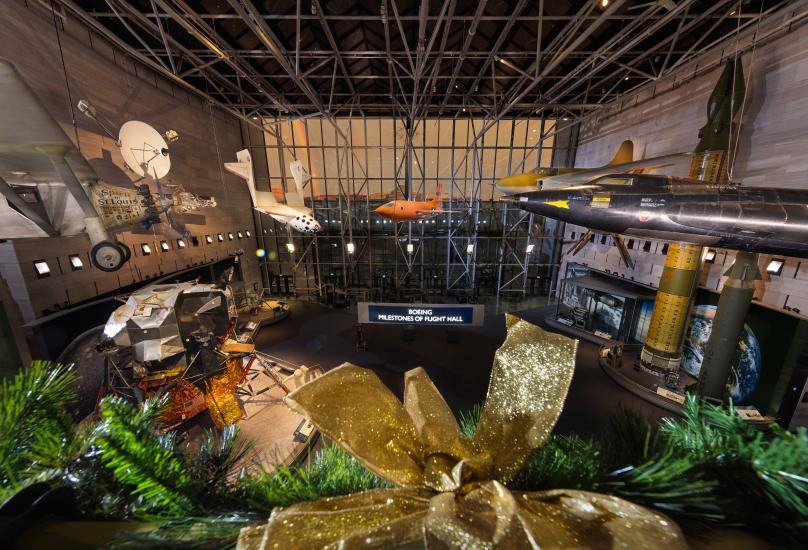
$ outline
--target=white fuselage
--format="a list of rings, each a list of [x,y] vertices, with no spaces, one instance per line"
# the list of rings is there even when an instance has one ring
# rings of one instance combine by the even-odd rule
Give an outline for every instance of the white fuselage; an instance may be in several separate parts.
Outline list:
[[[277,221],[286,225],[299,232],[312,234],[320,232],[322,229],[319,223],[314,217],[310,208],[297,206],[290,206],[278,203],[274,205],[263,205],[255,208],[270,216]]]
[[[237,152],[238,162],[224,164],[226,170],[244,179],[248,186],[254,209],[267,214],[277,221],[299,232],[311,234],[319,233],[323,228],[314,217],[312,209],[303,205],[303,182],[309,178],[298,161],[293,162],[290,166],[295,180],[296,192],[286,193],[286,204],[279,203],[272,192],[258,191],[255,188],[252,160],[249,151],[245,149]]]

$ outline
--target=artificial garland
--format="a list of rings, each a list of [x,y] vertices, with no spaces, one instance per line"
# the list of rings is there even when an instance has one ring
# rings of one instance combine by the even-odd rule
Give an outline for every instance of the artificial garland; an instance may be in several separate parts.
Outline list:
[[[206,434],[192,452],[173,432],[161,433],[159,421],[160,400],[152,400],[139,410],[113,397],[102,400],[99,417],[74,426],[66,413],[75,396],[72,389],[76,376],[71,369],[37,362],[0,386],[0,502],[32,484],[45,481],[53,486],[66,486],[74,489],[83,519],[129,519],[138,532],[124,531],[109,546],[125,548],[217,548],[235,545],[241,528],[265,524],[267,515],[277,507],[390,487],[340,447],[325,447],[308,463],[299,467],[281,467],[271,473],[243,468],[251,446],[239,438],[236,427]],[[682,418],[667,418],[658,426],[651,426],[638,415],[627,411],[614,418],[610,429],[599,439],[554,434],[532,455],[519,473],[504,483],[510,491],[545,491],[559,488],[604,493],[653,509],[673,517],[687,533],[701,533],[705,525],[741,527],[779,545],[801,546],[808,535],[808,438],[804,429],[792,433],[776,426],[767,434],[749,426],[732,408],[717,407],[688,396]],[[460,429],[467,438],[475,435],[481,407],[459,417]]]

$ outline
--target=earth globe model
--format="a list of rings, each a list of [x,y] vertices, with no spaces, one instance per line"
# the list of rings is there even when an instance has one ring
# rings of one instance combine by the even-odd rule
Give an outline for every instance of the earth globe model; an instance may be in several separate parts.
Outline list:
[[[744,329],[738,344],[738,362],[734,367],[730,378],[731,396],[735,403],[740,403],[747,399],[757,386],[760,376],[762,364],[762,356],[759,340],[748,324],[744,324]],[[717,309],[715,305],[697,305],[694,310],[688,335],[684,344],[682,368],[689,374],[698,378],[705,351],[712,329],[713,320]]]

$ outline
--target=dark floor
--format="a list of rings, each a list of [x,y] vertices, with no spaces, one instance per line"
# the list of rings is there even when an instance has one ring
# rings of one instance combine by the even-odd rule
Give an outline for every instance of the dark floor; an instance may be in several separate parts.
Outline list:
[[[445,327],[417,327],[415,342],[403,342],[402,327],[386,325],[363,325],[364,337],[368,344],[368,351],[356,351],[356,311],[328,309],[317,304],[292,303],[292,316],[279,324],[263,328],[255,340],[259,350],[295,363],[331,369],[346,361],[373,370],[401,398],[403,391],[403,373],[419,365],[426,370],[452,409],[457,413],[483,401],[487,388],[493,355],[505,337],[504,318],[503,314],[486,316],[484,327],[456,328],[459,337],[456,343],[447,342]],[[639,410],[650,419],[659,419],[669,413],[638,398],[613,382],[597,364],[597,346],[580,341],[575,373],[565,407],[556,427],[556,433],[598,434],[606,425],[611,415],[620,404]],[[544,315],[542,308],[517,312],[524,319],[541,324]]]

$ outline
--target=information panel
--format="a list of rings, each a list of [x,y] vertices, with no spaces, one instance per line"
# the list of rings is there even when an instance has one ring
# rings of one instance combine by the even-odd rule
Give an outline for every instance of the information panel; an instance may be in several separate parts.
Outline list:
[[[416,325],[449,325],[482,326],[484,314],[484,305],[421,304],[369,303],[361,302],[357,304],[359,323],[409,324]]]

